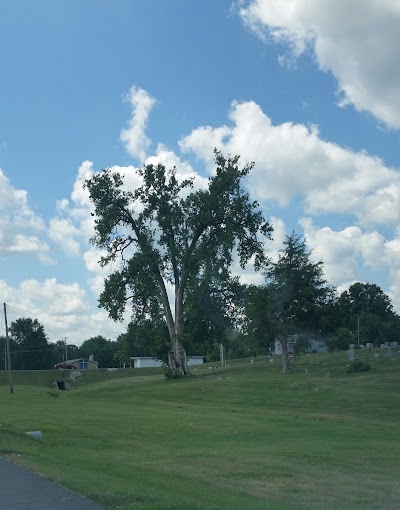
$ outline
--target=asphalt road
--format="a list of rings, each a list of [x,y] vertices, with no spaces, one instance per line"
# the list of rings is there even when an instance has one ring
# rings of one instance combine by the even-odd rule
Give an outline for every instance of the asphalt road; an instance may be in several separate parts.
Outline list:
[[[0,459],[0,510],[103,510],[99,505],[53,482],[43,479],[29,471],[11,463]]]

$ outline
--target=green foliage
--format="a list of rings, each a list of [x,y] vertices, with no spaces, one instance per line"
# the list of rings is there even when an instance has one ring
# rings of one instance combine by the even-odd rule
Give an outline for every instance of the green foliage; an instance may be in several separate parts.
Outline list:
[[[290,236],[285,236],[284,247],[280,252],[278,261],[269,268],[266,273],[271,301],[266,311],[274,334],[280,341],[282,348],[283,372],[290,372],[287,343],[289,335],[307,334],[321,331],[321,320],[326,314],[326,309],[331,306],[335,298],[335,290],[327,284],[323,277],[323,262],[311,262],[311,253],[307,248],[304,237],[293,232]]]
[[[125,363],[129,363],[132,356],[151,356],[166,362],[168,361],[168,352],[169,336],[167,327],[163,319],[160,317],[157,319],[145,319],[133,321],[128,325],[127,332],[119,336],[117,340],[119,348],[116,353],[115,358]]]
[[[169,332],[169,348],[177,352],[180,344],[189,345],[198,343],[200,337],[207,337],[207,343],[215,340],[215,326],[226,312],[210,315],[212,295],[204,313],[194,310],[197,300],[196,293],[205,295],[201,288],[196,288],[200,282],[193,283],[197,277],[210,273],[207,284],[214,284],[213,280],[228,281],[234,252],[238,254],[241,268],[252,258],[256,269],[260,269],[266,262],[262,237],[271,238],[272,228],[264,218],[258,206],[243,189],[242,182],[252,168],[252,164],[239,167],[239,156],[225,158],[221,153],[215,151],[215,173],[209,180],[207,189],[194,190],[193,179],[178,181],[175,169],[168,170],[162,165],[147,165],[137,171],[141,185],[133,190],[125,190],[122,177],[109,169],[85,182],[95,209],[95,235],[91,242],[108,253],[100,260],[102,265],[117,260],[123,261],[122,268],[114,271],[106,280],[98,302],[115,321],[122,318],[128,299],[131,303],[133,321],[158,315],[161,307]],[[173,316],[166,289],[168,283],[175,287],[175,316]],[[187,313],[191,305],[191,318]],[[195,338],[190,334],[193,329]]]
[[[310,334],[326,333],[333,327],[332,310],[335,299],[335,290],[327,284],[323,277],[323,262],[311,262],[311,252],[308,250],[303,236],[292,233],[285,240],[277,262],[270,265],[266,272],[266,283],[262,286],[248,286],[245,290],[242,304],[244,312],[244,329],[250,342],[258,341],[259,345],[263,345],[266,351],[274,345],[275,338],[281,341],[285,372],[289,369],[289,361],[287,355],[287,336],[303,334],[304,339],[297,344],[296,348],[300,351],[305,350],[308,346],[308,338]]]
[[[388,296],[384,294],[381,288],[375,284],[357,282],[350,286],[349,290],[342,293],[339,299],[338,303],[342,310],[346,312],[348,316],[356,316],[362,313],[368,313],[385,319],[393,310],[393,307]]]
[[[278,333],[278,326],[274,316],[275,298],[273,286],[268,285],[258,286],[252,285],[244,287],[241,299],[243,322],[242,326],[247,338],[247,343],[260,353],[267,353],[274,344],[275,339]]]
[[[273,289],[275,301],[273,313],[277,322],[278,328],[288,334],[294,334],[303,331],[320,331],[320,323],[325,311],[325,307],[333,302],[335,297],[334,289],[327,284],[323,277],[323,262],[311,262],[311,252],[307,248],[304,237],[293,232],[290,236],[287,236],[277,262],[267,271],[267,278]]]
[[[393,307],[388,296],[382,290],[379,286],[374,284],[357,282],[350,287],[348,291],[344,291],[338,299],[337,308],[337,314],[340,319],[341,325],[354,333],[359,333],[361,343],[370,342],[376,345],[380,343],[389,342],[399,338],[400,334],[400,318],[397,313],[393,311]]]
[[[176,373],[168,366],[165,365],[163,368],[163,373],[166,380],[168,380],[177,379],[178,377]]]
[[[24,370],[30,370],[47,369],[51,368],[54,362],[55,354],[54,345],[49,343],[43,327],[37,319],[25,318],[20,318],[11,323],[9,330],[10,342],[11,362],[13,369]]]
[[[240,288],[237,278],[232,278],[227,270],[214,272],[209,263],[199,274],[193,275],[188,281],[187,290],[185,298],[184,344],[189,355],[195,355],[204,354],[210,350],[214,344],[223,343],[226,347],[229,342],[227,336],[234,327],[236,319],[236,310],[235,306]]]
[[[332,352],[336,350],[345,350],[349,349],[350,344],[355,343],[355,338],[353,334],[348,329],[344,328],[339,328],[334,336],[330,337],[326,342],[329,352]]]
[[[257,355],[257,349],[248,341],[249,339],[240,331],[234,328],[229,328],[225,330],[224,335],[219,341],[209,346],[206,355],[207,362],[211,362],[220,361],[220,346],[222,342],[224,349],[225,360],[238,359]]]
[[[115,358],[115,354],[119,346],[117,342],[109,340],[99,334],[98,336],[92,337],[84,341],[80,347],[78,352],[80,357],[87,358],[92,354],[94,356],[94,360],[99,362],[99,367],[114,367],[116,363]],[[68,357],[71,359],[71,356]]]
[[[348,365],[347,370],[348,373],[362,372],[371,370],[371,368],[370,364],[366,362],[361,360],[356,360],[358,361],[353,361]]]

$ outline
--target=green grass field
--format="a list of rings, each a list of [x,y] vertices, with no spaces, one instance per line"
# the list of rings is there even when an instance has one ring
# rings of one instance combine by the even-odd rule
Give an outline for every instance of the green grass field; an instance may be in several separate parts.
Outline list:
[[[253,365],[247,360],[229,362],[227,367],[217,369],[214,376],[206,365],[194,371],[195,377],[185,380],[166,381],[158,369],[123,370],[110,373],[101,370],[84,374],[67,393],[53,389],[50,384],[60,372],[23,373],[15,374],[15,395],[9,395],[4,372],[0,373],[0,454],[97,501],[108,509],[138,510],[333,509],[400,509],[400,352],[390,359],[371,360],[371,372],[346,374],[346,352],[332,355],[304,355],[296,361],[291,374],[280,374],[280,362],[270,363],[264,358],[256,358]],[[28,430],[42,430],[44,439],[39,441],[24,435]],[[370,355],[362,351],[361,356],[366,358]]]

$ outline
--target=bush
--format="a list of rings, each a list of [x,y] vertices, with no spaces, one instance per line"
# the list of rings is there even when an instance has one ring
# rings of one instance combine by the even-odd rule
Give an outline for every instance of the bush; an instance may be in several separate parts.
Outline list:
[[[337,331],[335,336],[331,338],[326,342],[329,352],[331,353],[336,350],[345,350],[349,349],[349,345],[355,342],[354,336],[348,329],[344,328],[339,328]]]
[[[355,361],[349,364],[346,372],[351,373],[369,371],[372,367],[367,363],[363,361]]]
[[[172,369],[168,366],[163,366],[164,376],[167,380],[179,378],[178,377],[177,375],[173,373]]]

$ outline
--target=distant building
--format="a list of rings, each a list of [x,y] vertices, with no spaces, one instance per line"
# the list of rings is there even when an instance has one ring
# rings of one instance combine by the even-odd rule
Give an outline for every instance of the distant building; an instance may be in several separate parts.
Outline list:
[[[66,364],[67,363],[76,367],[77,370],[96,369],[100,368],[98,367],[99,363],[93,359],[93,356],[90,356],[89,359],[84,358],[80,358],[71,360],[67,360]]]
[[[133,361],[133,368],[141,368],[160,367],[162,366],[162,362],[154,357],[130,357],[132,363]],[[198,365],[204,363],[204,358],[201,356],[188,356],[187,359],[187,365]]]
[[[328,352],[328,349],[325,343],[312,337],[309,337],[309,347],[304,351],[309,353],[313,352],[317,352],[319,353],[324,352]],[[296,342],[300,339],[300,335],[289,335],[287,345],[288,343],[288,352],[292,354],[295,350],[295,346]],[[274,343],[274,347],[273,354],[277,355],[282,354],[282,347],[280,342],[277,338]]]

